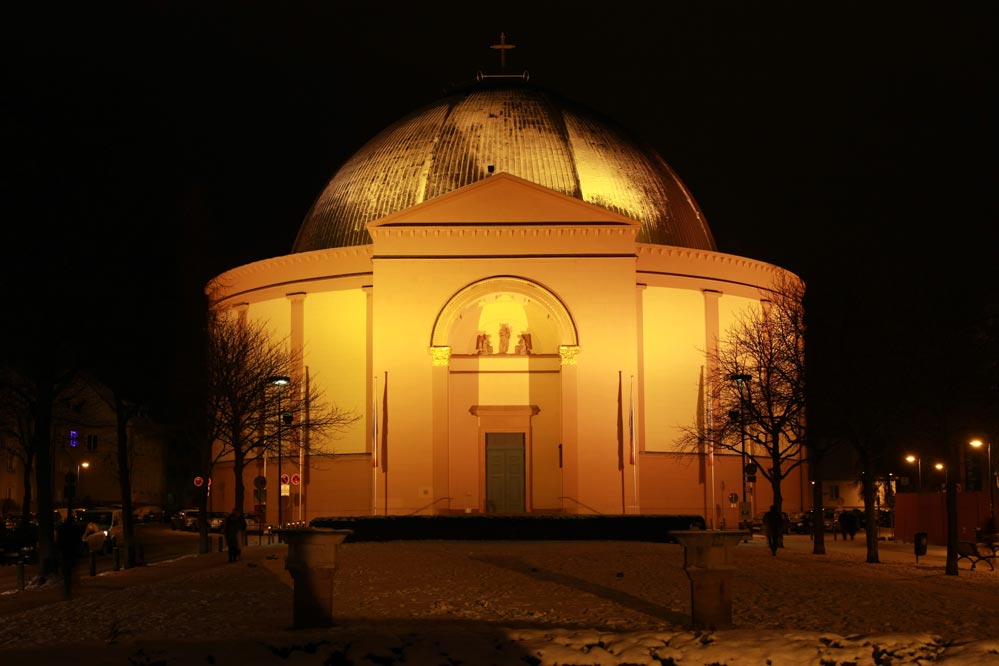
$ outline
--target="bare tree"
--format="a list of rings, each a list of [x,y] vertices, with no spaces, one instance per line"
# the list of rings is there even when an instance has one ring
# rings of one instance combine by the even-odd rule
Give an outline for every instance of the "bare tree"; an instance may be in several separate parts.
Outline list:
[[[321,392],[303,376],[301,358],[291,351],[288,341],[273,339],[265,322],[248,320],[229,311],[213,311],[209,313],[207,368],[207,414],[210,455],[206,470],[210,471],[221,459],[231,459],[233,464],[235,505],[242,509],[245,495],[243,472],[246,464],[276,447],[278,427],[288,432],[308,430],[311,439],[318,435],[331,437],[348,429],[361,418],[358,413],[325,403]],[[274,412],[277,403],[269,392],[280,378],[283,403],[279,414]],[[322,453],[324,447],[318,447],[313,452]]]
[[[132,497],[132,464],[134,444],[130,436],[130,426],[143,412],[142,405],[126,398],[118,386],[106,386],[98,382],[91,380],[92,389],[113,413],[116,436],[116,445],[115,467],[118,479],[122,506],[122,528],[125,550],[125,568],[135,567],[136,559]]]
[[[4,432],[17,444],[6,444],[23,463],[24,487],[22,510],[22,521],[26,524],[29,517],[33,487],[37,490],[38,560],[40,573],[45,574],[54,569],[53,475],[52,471],[53,445],[53,427],[60,422],[60,410],[73,376],[72,372],[58,369],[55,364],[43,363],[29,368],[30,374],[5,368],[0,384],[2,411],[0,415]],[[32,486],[32,470],[35,482]]]
[[[760,307],[746,310],[724,334],[715,347],[707,351],[707,394],[714,413],[742,415],[739,419],[715,419],[709,428],[699,427],[684,428],[680,445],[689,450],[698,450],[708,445],[742,455],[745,436],[745,457],[770,484],[777,511],[782,511],[782,483],[785,478],[805,461],[805,381],[803,284],[795,278],[782,276],[776,279],[772,289],[764,294]]]

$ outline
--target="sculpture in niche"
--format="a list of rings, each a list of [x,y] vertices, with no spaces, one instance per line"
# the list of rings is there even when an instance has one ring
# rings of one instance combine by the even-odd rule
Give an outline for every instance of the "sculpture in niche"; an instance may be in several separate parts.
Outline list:
[[[493,352],[490,335],[485,333],[479,333],[477,337],[476,346],[476,353],[480,355],[491,355]]]
[[[518,337],[518,343],[515,349],[515,353],[528,355],[532,353],[532,345],[531,334],[527,333],[521,333]]]
[[[517,344],[511,349],[511,339],[513,335],[513,328],[508,324],[501,324],[498,333],[499,338],[498,349],[494,349],[492,342],[492,335],[481,331],[476,335],[475,353],[479,355],[510,354],[529,355],[533,353],[532,349],[533,343],[531,333],[517,333]]]
[[[500,325],[499,332],[499,349],[498,353],[505,354],[508,352],[510,343],[511,331],[510,325],[505,323]]]

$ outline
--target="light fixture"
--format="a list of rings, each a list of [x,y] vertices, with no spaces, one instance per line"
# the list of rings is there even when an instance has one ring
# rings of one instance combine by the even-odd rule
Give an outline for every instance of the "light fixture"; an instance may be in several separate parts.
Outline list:
[[[996,529],[993,495],[993,490],[995,485],[995,478],[993,472],[991,460],[991,443],[984,444],[981,439],[976,439],[969,442],[970,446],[977,449],[986,446],[987,456],[987,479],[989,503],[990,523],[992,531]]]
[[[909,454],[904,459],[909,463],[917,463],[917,480],[918,478],[917,487],[917,492],[921,492],[922,488],[921,471],[921,458],[918,456]]]

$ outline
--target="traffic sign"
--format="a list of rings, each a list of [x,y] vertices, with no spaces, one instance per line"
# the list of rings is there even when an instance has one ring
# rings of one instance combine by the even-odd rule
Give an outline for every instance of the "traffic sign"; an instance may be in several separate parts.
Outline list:
[[[296,473],[291,475],[291,484],[294,485],[299,485],[301,481],[301,477],[300,474]]]
[[[204,484],[204,479],[200,476],[195,476],[194,481],[193,480],[195,487],[200,487]]]
[[[285,485],[289,484],[289,475],[287,474],[282,474],[280,478],[280,484]]]
[[[262,476],[263,475],[259,475],[255,477],[253,483],[254,487],[258,489],[262,489],[266,488],[267,484],[266,477]]]

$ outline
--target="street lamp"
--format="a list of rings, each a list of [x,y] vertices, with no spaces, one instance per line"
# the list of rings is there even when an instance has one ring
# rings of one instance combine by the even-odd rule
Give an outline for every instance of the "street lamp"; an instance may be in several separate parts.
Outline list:
[[[276,376],[269,379],[268,382],[273,385],[278,387],[277,418],[277,465],[278,487],[277,506],[278,504],[278,527],[283,526],[282,495],[282,444],[281,440],[282,418],[282,409],[281,407],[283,388],[290,383],[290,378],[286,376]]]
[[[995,529],[995,517],[993,497],[993,488],[995,485],[995,479],[993,475],[991,459],[991,442],[985,444],[987,453],[987,472],[989,499],[989,509],[992,528]],[[983,444],[982,440],[974,439],[969,444],[974,448],[981,448]]]
[[[909,455],[904,459],[911,464],[915,462],[917,465],[918,480],[917,487],[917,492],[921,492],[922,488],[921,471],[921,457],[913,455]]]
[[[84,496],[82,490],[82,479],[81,470],[89,468],[90,464],[88,461],[83,461],[78,463],[77,478],[78,495],[82,497]]]
[[[949,481],[949,470],[947,470],[944,464],[940,462],[934,464],[934,468],[939,471],[943,471],[945,475],[945,488]]]
[[[744,413],[744,404],[745,400],[742,387],[752,379],[751,375],[744,373],[732,373],[729,378],[736,383],[739,396],[739,403],[738,416],[740,428],[741,452],[742,503],[744,507],[746,502],[746,455],[745,436]]]

